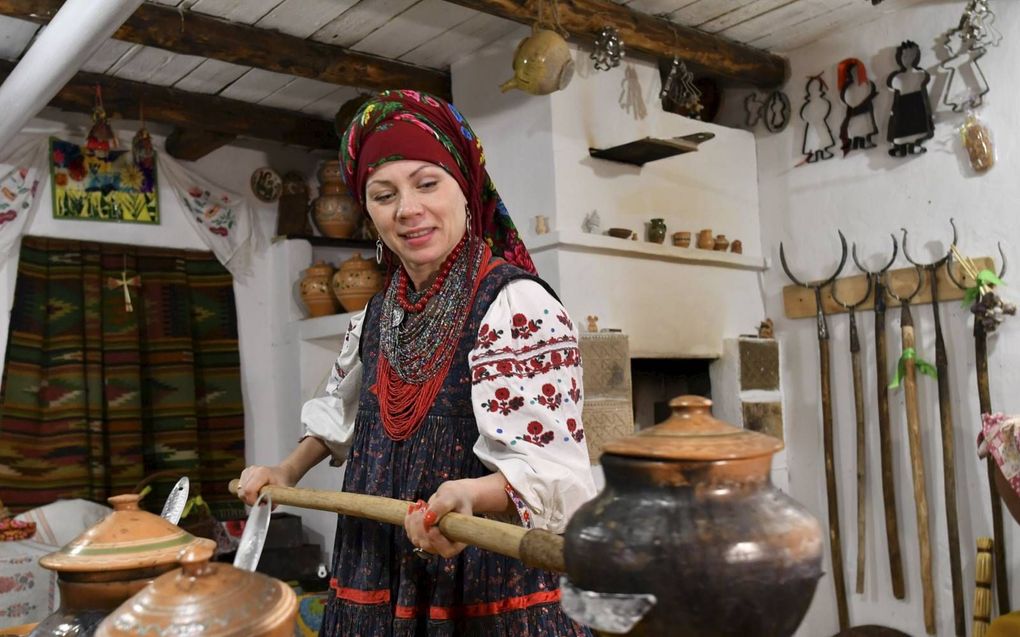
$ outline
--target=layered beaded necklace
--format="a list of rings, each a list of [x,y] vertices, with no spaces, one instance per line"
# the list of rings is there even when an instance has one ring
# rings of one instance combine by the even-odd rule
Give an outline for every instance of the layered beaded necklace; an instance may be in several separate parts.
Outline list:
[[[424,419],[445,379],[467,320],[487,254],[491,254],[483,242],[470,239],[468,231],[444,262],[436,279],[429,288],[419,291],[410,290],[407,272],[402,268],[392,277],[383,298],[380,321],[380,345],[382,352],[375,389],[380,401],[384,426],[389,437],[395,440],[404,440],[412,435]]]

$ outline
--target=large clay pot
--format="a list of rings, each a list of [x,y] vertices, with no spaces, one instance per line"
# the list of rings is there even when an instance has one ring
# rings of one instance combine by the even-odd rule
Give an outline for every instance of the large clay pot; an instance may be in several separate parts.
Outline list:
[[[360,253],[356,254],[341,264],[332,279],[332,285],[335,296],[347,312],[354,312],[362,310],[376,293],[382,290],[384,283],[384,275],[375,262],[361,258]]]
[[[181,568],[160,576],[103,620],[96,633],[97,637],[141,637],[164,636],[213,637],[287,637],[293,635],[297,606],[296,597],[292,589],[282,582],[262,574],[238,569],[228,564],[211,562],[216,542],[202,538],[196,545],[182,552],[180,558]]]
[[[665,422],[630,437],[608,443],[601,458],[606,488],[574,514],[566,530],[565,563],[573,585],[589,591],[656,595],[657,601],[629,635],[683,635],[687,637],[767,637],[792,635],[809,606],[822,571],[822,531],[817,521],[801,506],[772,485],[769,476],[772,455],[784,446],[778,439],[732,426],[711,417],[709,399],[688,395],[669,402],[674,414]]]
[[[545,95],[566,87],[572,78],[574,67],[569,48],[563,37],[554,31],[536,27],[530,36],[526,37],[518,44],[513,61],[514,77],[501,85],[501,91],[506,92],[515,88],[536,95]]]
[[[362,218],[361,209],[348,193],[343,183],[338,160],[328,160],[321,165],[318,175],[320,183],[320,195],[312,202],[312,215],[316,225],[324,236],[335,238],[352,238],[357,230]]]
[[[157,515],[138,509],[138,494],[126,494],[108,498],[114,509],[112,513],[59,550],[40,558],[41,566],[58,572],[58,584],[61,595],[60,608],[37,625],[31,633],[32,637],[85,637],[93,635],[98,624],[105,616],[131,596],[141,590],[157,576],[175,568],[179,551],[198,542],[195,537]]]
[[[320,261],[306,269],[306,273],[300,284],[300,295],[311,317],[317,317],[335,314],[338,310],[337,301],[330,288],[330,284],[334,269],[330,264]]]

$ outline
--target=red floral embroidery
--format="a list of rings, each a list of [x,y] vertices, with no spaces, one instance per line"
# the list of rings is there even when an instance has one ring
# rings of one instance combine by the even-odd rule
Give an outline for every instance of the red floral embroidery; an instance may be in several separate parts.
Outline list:
[[[9,221],[12,221],[17,218],[17,212],[11,210],[11,211],[0,213],[0,226]]]
[[[562,403],[562,394],[556,391],[555,386],[549,383],[547,383],[542,386],[542,393],[536,397],[536,401],[540,404],[554,411],[560,407]]]
[[[473,365],[472,370],[473,383],[477,384],[483,381],[498,378],[512,377],[521,378],[534,378],[555,370],[579,366],[580,362],[579,350],[575,347],[570,347],[536,355],[530,358],[504,358],[487,360]]]
[[[552,431],[544,431],[543,425],[538,421],[531,421],[528,425],[528,433],[522,436],[518,436],[517,439],[534,444],[539,447],[543,447],[554,440],[556,434]]]
[[[569,317],[566,313],[562,308],[558,313],[556,317],[560,323],[567,327],[570,330],[574,330],[573,323]]]
[[[571,401],[576,404],[580,402],[581,398],[581,391],[577,384],[576,378],[571,378],[571,388],[568,392],[568,395]]]
[[[523,314],[519,313],[512,316],[512,321],[511,336],[515,339],[528,339],[540,330],[542,323],[542,319],[529,319]]]
[[[483,324],[479,330],[478,337],[476,342],[475,349],[488,349],[502,336],[503,332],[502,330],[492,330],[488,324]]]
[[[509,389],[502,387],[495,390],[495,399],[491,399],[482,403],[482,406],[491,412],[495,413],[497,412],[505,416],[509,415],[523,406],[525,401],[523,397],[517,396],[512,398]]]
[[[569,418],[567,421],[567,427],[572,438],[579,443],[583,441],[584,437],[584,428],[579,426],[574,418]]]

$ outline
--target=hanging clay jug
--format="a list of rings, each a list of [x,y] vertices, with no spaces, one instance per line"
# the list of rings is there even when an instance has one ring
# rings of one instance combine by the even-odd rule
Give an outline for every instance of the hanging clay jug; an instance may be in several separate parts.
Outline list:
[[[36,626],[30,634],[34,637],[68,636],[85,637],[93,635],[99,622],[119,605],[149,584],[156,576],[176,568],[178,552],[200,540],[160,516],[139,509],[139,494],[125,494],[108,498],[113,512],[60,549],[39,559],[39,565],[58,573],[57,583],[60,591],[60,607]]]
[[[317,317],[335,314],[338,310],[337,301],[330,289],[330,283],[334,270],[330,264],[320,261],[307,268],[305,277],[300,282],[300,295],[311,317]]]
[[[365,260],[357,253],[349,259],[341,264],[332,279],[332,288],[336,297],[347,312],[354,312],[362,310],[373,296],[383,288],[384,282],[384,275],[373,260]]]
[[[320,183],[320,195],[312,203],[314,221],[321,232],[325,237],[340,238],[352,238],[361,221],[361,210],[348,193],[343,183],[338,160],[330,160],[322,163],[318,175]]]
[[[548,29],[540,28],[536,25],[531,35],[523,39],[518,45],[514,55],[513,63],[514,77],[501,85],[501,91],[506,92],[515,88],[534,95],[545,95],[564,88],[568,85],[573,75],[574,67],[569,48],[563,37],[558,33]]]
[[[714,250],[719,251],[725,251],[729,246],[729,241],[724,234],[720,234],[715,237],[714,242]]]
[[[225,563],[212,562],[215,541],[202,539],[180,553],[180,568],[162,575],[117,608],[99,625],[96,635],[101,637],[287,637],[293,635],[297,609],[296,595],[291,587],[280,581],[260,573],[244,570]]]
[[[697,248],[701,249],[714,250],[715,244],[715,240],[711,229],[704,229],[699,232],[697,238]]]
[[[810,605],[822,570],[822,528],[805,508],[770,483],[771,457],[784,446],[780,440],[719,421],[710,414],[711,400],[697,396],[681,396],[670,401],[672,416],[658,425],[606,444],[601,458],[606,488],[573,515],[565,532],[564,559],[571,586],[564,587],[564,608],[578,589],[599,593],[654,595],[657,600],[628,634],[730,637],[785,637],[793,634]],[[597,598],[582,612],[598,616]]]

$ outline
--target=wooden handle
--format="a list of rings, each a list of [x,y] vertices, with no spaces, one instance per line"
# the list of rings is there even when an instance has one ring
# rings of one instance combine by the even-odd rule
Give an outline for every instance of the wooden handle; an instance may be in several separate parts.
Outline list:
[[[876,392],[878,403],[878,413],[883,501],[885,523],[892,589],[895,599],[905,599],[905,590],[902,559],[898,528],[896,492],[894,477],[891,428],[889,415],[887,358],[884,305],[880,311],[876,308],[875,319],[876,371]],[[884,287],[876,286],[876,294],[885,294]]]
[[[975,570],[975,588],[972,633],[972,637],[985,637],[989,628],[991,616],[992,595],[991,591],[992,571],[992,552],[993,542],[991,538],[982,537],[977,539],[977,556]]]
[[[563,552],[564,541],[562,537],[542,530],[530,530],[507,523],[451,512],[440,518],[437,527],[451,541],[470,544],[480,548],[521,560],[529,566],[557,572],[565,572]],[[380,496],[267,485],[260,490],[260,494],[267,492],[273,503],[332,512],[402,526],[410,502]],[[229,483],[229,491],[236,495],[239,481],[235,479]]]
[[[935,634],[935,624],[934,591],[932,577],[932,559],[929,533],[928,508],[926,495],[924,462],[921,439],[916,380],[915,364],[913,359],[904,360],[905,371],[903,381],[915,503],[920,560],[925,628],[928,634]],[[902,327],[902,349],[913,348],[915,344],[913,326]]]
[[[835,477],[834,458],[833,421],[831,399],[829,340],[820,338],[819,343],[821,388],[823,427],[823,439],[830,546],[830,556],[832,564],[838,618],[841,631],[850,628],[841,540],[839,516],[838,494]]]
[[[866,489],[867,459],[866,455],[865,418],[863,394],[863,377],[859,352],[853,352],[851,357],[856,423],[857,495],[857,550],[856,573],[856,594],[864,594],[866,542],[866,521],[867,517],[866,496]]]

